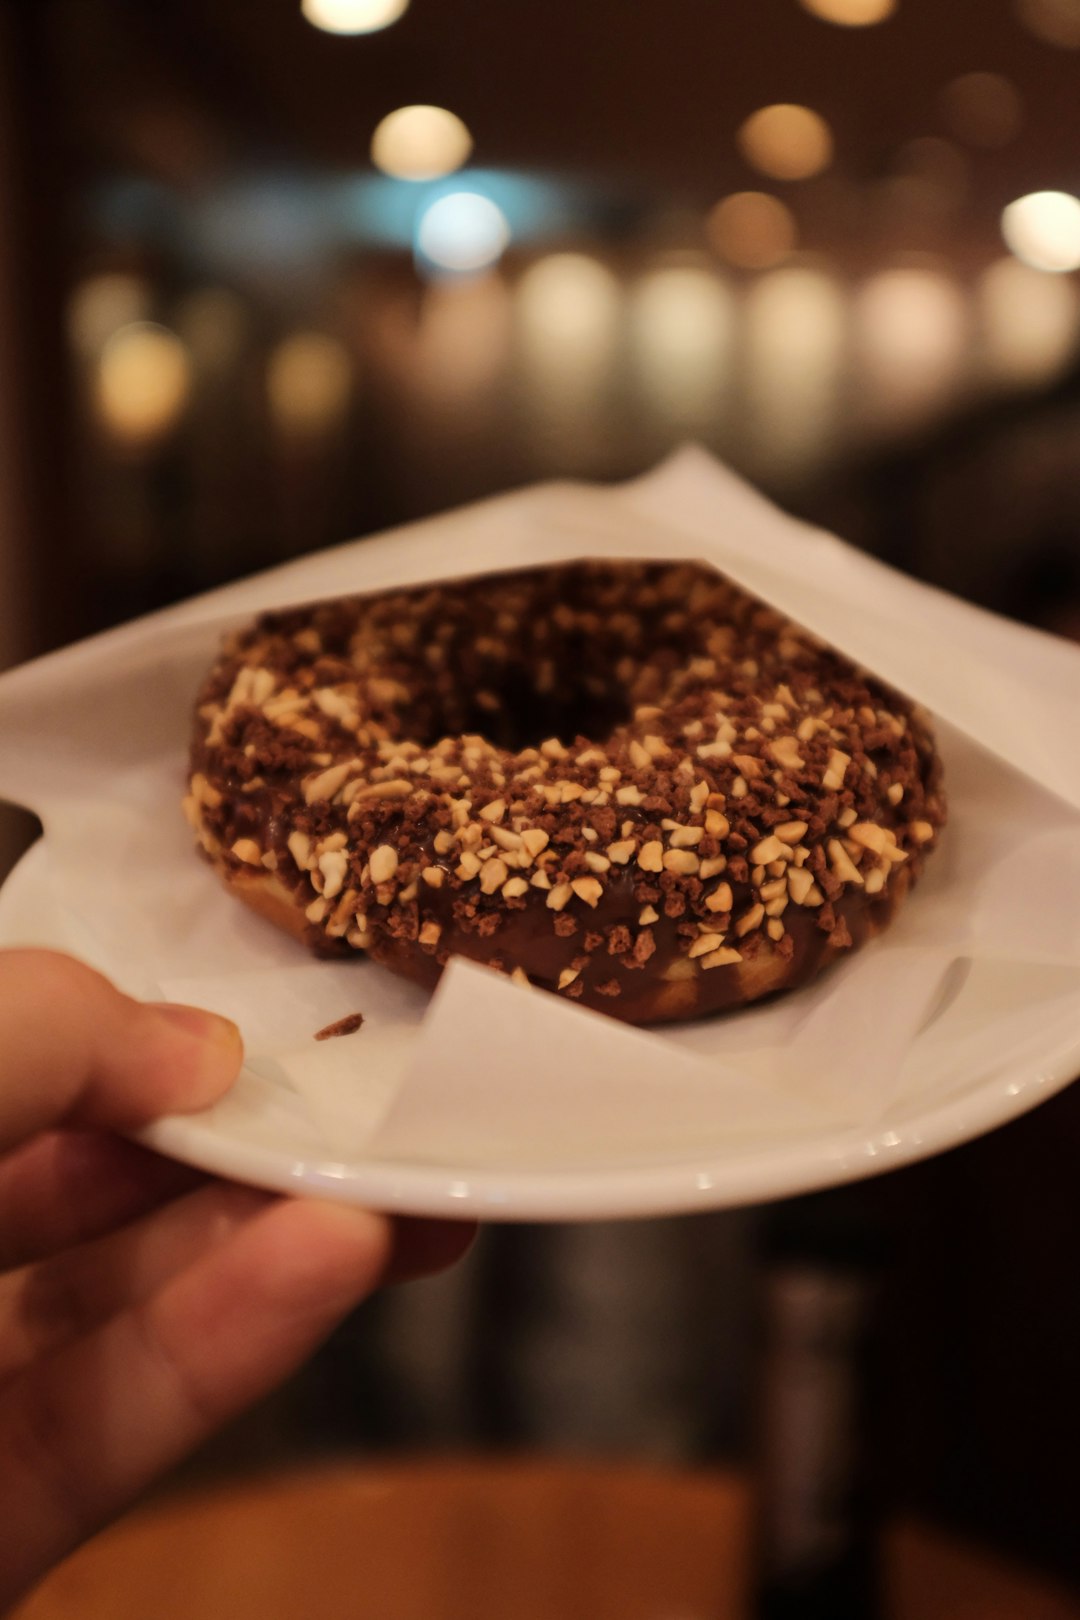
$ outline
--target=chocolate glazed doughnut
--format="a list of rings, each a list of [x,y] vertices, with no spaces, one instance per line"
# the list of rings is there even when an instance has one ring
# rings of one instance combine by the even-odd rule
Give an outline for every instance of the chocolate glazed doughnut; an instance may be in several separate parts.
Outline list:
[[[941,767],[924,713],[713,571],[697,566],[582,563],[371,597],[355,597],[265,616],[227,642],[198,699],[186,811],[203,851],[237,896],[323,953],[365,952],[391,970],[433,986],[450,955],[459,954],[637,1024],[712,1014],[800,984],[886,926],[916,877],[944,822]]]

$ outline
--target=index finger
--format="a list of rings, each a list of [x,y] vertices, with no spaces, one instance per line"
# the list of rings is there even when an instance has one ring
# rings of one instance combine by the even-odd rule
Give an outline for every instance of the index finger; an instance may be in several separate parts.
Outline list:
[[[144,1004],[125,996],[98,973],[71,958],[41,949],[0,951],[0,1153],[49,1127],[64,1123],[79,1123],[123,1130],[138,1128],[164,1113],[193,1111],[209,1105],[229,1087],[239,1069],[243,1049],[237,1028],[227,1020],[198,1009]]]

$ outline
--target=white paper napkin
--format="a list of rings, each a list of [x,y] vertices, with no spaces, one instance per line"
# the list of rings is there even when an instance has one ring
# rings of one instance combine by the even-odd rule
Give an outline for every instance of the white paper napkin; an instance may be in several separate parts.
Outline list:
[[[0,927],[2,942],[59,943],[78,950],[135,994],[200,1002],[238,1019],[255,1073],[294,1094],[337,1157],[482,1166],[663,1162],[746,1142],[861,1126],[961,1091],[1012,1054],[1037,1053],[1048,1029],[1080,1028],[1080,651],[992,616],[911,580],[785,515],[699,450],[686,449],[648,477],[617,489],[544,485],[294,562],[63,651],[0,679],[0,793],[35,810],[45,822],[47,859],[34,896]],[[697,559],[712,564],[925,704],[939,717],[951,824],[919,887],[891,930],[803,991],[731,1017],[642,1032],[460,961],[453,964],[432,999],[368,962],[323,963],[236,904],[195,856],[179,811],[192,697],[226,623],[298,601],[590,556]],[[315,1044],[314,1031],[354,1010],[366,1016],[359,1035]]]

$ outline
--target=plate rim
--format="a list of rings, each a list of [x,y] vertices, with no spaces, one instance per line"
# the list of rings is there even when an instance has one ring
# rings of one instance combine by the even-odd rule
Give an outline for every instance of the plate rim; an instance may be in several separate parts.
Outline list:
[[[514,1222],[551,1222],[647,1218],[755,1205],[864,1180],[949,1151],[1019,1117],[1068,1088],[1078,1076],[1080,1032],[1031,1075],[1010,1071],[982,1090],[957,1096],[899,1128],[891,1124],[871,1133],[857,1127],[838,1137],[801,1139],[765,1153],[755,1149],[745,1160],[704,1158],[675,1165],[501,1171],[488,1168],[372,1160],[343,1162],[311,1155],[292,1157],[257,1144],[226,1137],[194,1116],[168,1116],[136,1134],[145,1145],[200,1168],[284,1193],[305,1194],[398,1214]]]
[[[227,1135],[200,1114],[167,1116],[132,1134],[135,1141],[196,1168],[283,1193],[314,1196],[395,1214],[489,1221],[546,1222],[648,1218],[758,1204],[873,1177],[958,1147],[1030,1111],[1080,1078],[1080,1028],[1045,1055],[1035,1070],[1029,1058],[996,1074],[994,1079],[901,1122],[791,1139],[769,1150],[751,1146],[745,1156],[709,1157],[659,1165],[599,1166],[516,1170],[371,1159],[336,1160],[330,1154],[292,1153]],[[22,855],[0,889],[0,914],[12,888],[33,881],[37,866],[47,861],[47,841],[43,835]]]

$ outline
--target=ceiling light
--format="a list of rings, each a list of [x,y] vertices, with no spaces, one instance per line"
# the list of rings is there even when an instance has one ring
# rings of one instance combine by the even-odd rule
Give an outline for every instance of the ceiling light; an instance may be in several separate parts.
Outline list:
[[[266,377],[267,398],[274,418],[281,428],[298,436],[314,436],[324,433],[342,419],[347,407],[352,385],[352,370],[347,352],[340,342],[323,333],[308,331],[295,333],[280,342],[269,358]]]
[[[1008,256],[988,267],[978,283],[978,303],[982,325],[984,364],[993,378],[1009,384],[1034,385],[1046,382],[1059,375],[1075,357],[1080,336],[1080,288],[1067,277],[1045,275]]]
[[[564,360],[598,342],[602,347],[613,333],[618,314],[620,288],[611,271],[589,255],[567,252],[550,254],[535,262],[522,276],[517,289],[519,309],[529,339],[550,353],[557,351]]]
[[[791,210],[779,199],[762,192],[747,191],[733,194],[721,200],[711,211],[706,222],[706,236],[717,253],[729,263],[739,268],[754,270],[772,268],[789,256],[797,243],[797,226]]]
[[[737,142],[746,160],[761,172],[781,180],[801,180],[818,173],[828,165],[832,158],[833,144],[829,126],[818,114],[806,107],[793,104],[774,104],[760,109],[747,118],[737,133]]]
[[[1059,191],[1042,191],[1024,196],[1010,204],[1002,211],[1001,228],[1006,243],[1016,257],[1034,269],[1051,272],[1067,272],[1080,268],[1080,199]]]
[[[1023,24],[1034,34],[1044,42],[1065,49],[1080,49],[1080,0],[1016,0],[1016,11]]]
[[[621,284],[609,268],[584,253],[558,252],[537,260],[521,276],[515,291],[517,330],[526,386],[546,424],[546,430],[564,450],[580,454],[583,428],[595,432],[595,405],[614,375],[621,331],[623,305]]]
[[[469,192],[453,192],[440,197],[421,216],[417,229],[416,244],[421,257],[438,268],[459,272],[479,270],[497,262],[509,242],[510,232],[506,218],[494,202],[481,194]]]
[[[374,32],[389,26],[400,18],[408,8],[409,0],[301,0],[301,10],[306,20],[322,31],[340,35],[356,35]]]
[[[395,178],[417,181],[431,180],[453,172],[465,163],[472,149],[472,139],[466,126],[455,114],[440,107],[428,105],[412,105],[400,108],[384,117],[375,129],[371,143],[371,159],[377,168]]]
[[[713,424],[732,375],[731,360],[737,326],[733,295],[728,286],[709,270],[687,265],[658,268],[646,274],[634,289],[630,311],[630,338],[647,407],[674,424],[693,431]]]
[[[512,328],[511,295],[505,279],[496,272],[465,277],[442,277],[425,290],[411,371],[411,382],[425,402],[438,410],[454,410],[467,403],[472,414],[483,409],[499,410],[499,385],[509,365]],[[469,424],[475,425],[476,415],[470,414],[467,419],[456,418],[456,424],[469,431]]]
[[[186,348],[174,333],[154,323],[142,321],[124,326],[109,338],[100,357],[95,400],[102,420],[116,438],[134,444],[148,442],[162,436],[175,424],[188,402],[191,386],[191,366]]]
[[[756,460],[787,475],[814,464],[829,448],[836,430],[846,343],[846,302],[834,278],[812,269],[782,268],[759,277],[748,290],[742,320],[745,349],[745,432]]]
[[[841,26],[854,27],[870,26],[882,22],[895,12],[898,0],[799,0],[805,9],[821,19]]]
[[[1023,109],[1019,94],[1009,80],[997,73],[973,72],[958,77],[945,86],[940,95],[941,111],[952,133],[970,145],[983,148],[997,148],[1005,145],[1015,137],[1023,121]]]
[[[934,269],[898,268],[879,272],[866,281],[857,295],[855,306],[856,351],[863,377],[860,385],[864,410],[871,417],[896,421],[919,416],[946,398],[961,376],[969,339],[967,301],[955,283]]]

